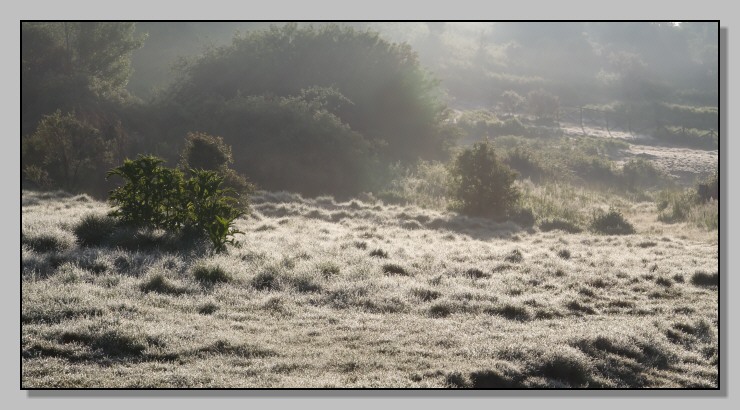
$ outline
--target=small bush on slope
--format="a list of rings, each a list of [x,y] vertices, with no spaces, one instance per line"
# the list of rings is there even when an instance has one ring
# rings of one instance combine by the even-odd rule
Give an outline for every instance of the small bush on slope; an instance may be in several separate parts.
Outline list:
[[[492,145],[485,143],[476,143],[472,148],[464,150],[454,161],[451,170],[452,181],[451,188],[456,203],[453,207],[469,215],[501,219],[509,215],[515,210],[515,206],[520,197],[520,192],[513,184],[515,180],[515,173],[497,159]]]
[[[636,232],[634,228],[623,216],[620,211],[612,208],[606,213],[594,213],[590,226],[592,231],[603,234],[612,235],[617,235],[632,234]]]

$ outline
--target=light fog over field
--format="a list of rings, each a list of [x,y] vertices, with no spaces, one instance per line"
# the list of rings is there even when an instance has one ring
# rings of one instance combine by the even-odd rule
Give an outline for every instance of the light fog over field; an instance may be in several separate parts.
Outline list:
[[[413,388],[544,389],[661,388],[712,389],[719,388],[719,262],[719,55],[717,22],[326,22],[21,22],[21,388]]]

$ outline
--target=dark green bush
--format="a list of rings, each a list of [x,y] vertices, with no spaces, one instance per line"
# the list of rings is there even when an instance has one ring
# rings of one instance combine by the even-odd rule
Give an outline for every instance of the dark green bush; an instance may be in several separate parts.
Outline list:
[[[124,179],[125,183],[111,192],[109,200],[116,209],[110,213],[125,224],[141,227],[159,228],[169,230],[177,230],[185,224],[187,216],[184,212],[183,175],[179,170],[163,167],[164,159],[149,155],[141,155],[135,160],[125,160],[122,166],[114,168],[108,172],[107,177],[118,176]]]
[[[222,188],[224,178],[215,171],[201,170],[191,170],[192,176],[185,182],[184,191],[184,197],[187,201],[186,208],[187,213],[186,228],[197,233],[205,233],[218,253],[225,250],[226,244],[235,244],[234,235],[244,233],[234,228],[236,219],[245,213],[234,206],[238,202],[234,195],[234,191],[227,188]]]
[[[180,167],[184,170],[205,170],[214,171],[224,177],[223,187],[232,189],[236,198],[245,199],[254,192],[255,188],[244,176],[229,167],[233,162],[232,148],[220,137],[201,132],[187,133],[185,145],[181,154]],[[248,210],[248,202],[244,200],[234,205],[244,210]]]
[[[232,151],[230,146],[224,143],[223,138],[205,133],[201,132],[192,132],[187,134],[185,145],[181,155],[181,167],[184,169],[194,169],[217,170],[223,167],[228,167],[233,161]]]
[[[451,170],[451,188],[455,202],[453,207],[468,215],[501,219],[507,217],[514,210],[520,196],[519,190],[513,185],[516,174],[498,160],[492,146],[487,143],[477,143],[471,148],[464,150],[454,161]]]
[[[627,221],[619,210],[612,208],[607,212],[594,212],[590,225],[591,230],[597,233],[612,235],[622,235],[635,233],[634,227]]]
[[[115,230],[117,223],[115,219],[108,215],[86,215],[74,228],[74,233],[79,244],[83,246],[99,246],[105,243],[111,237]]]
[[[261,187],[268,190],[284,190],[314,196],[327,194],[350,195],[373,189],[375,185],[375,173],[371,170],[378,165],[374,146],[362,135],[352,129],[336,115],[298,97],[275,98],[260,96],[239,96],[226,102],[216,101],[203,108],[213,114],[203,120],[209,127],[218,130],[226,142],[232,144],[235,160],[234,169],[244,174]]]
[[[281,27],[273,26],[266,30],[249,31],[238,36],[227,46],[212,49],[183,67],[168,96],[172,102],[182,107],[182,121],[191,127],[207,122],[215,126],[208,129],[221,135],[227,140],[250,134],[250,145],[274,138],[285,139],[281,134],[300,136],[294,121],[279,123],[264,117],[271,123],[269,127],[245,121],[241,131],[232,135],[224,131],[232,124],[216,122],[217,118],[206,118],[214,111],[203,108],[209,100],[224,102],[244,96],[274,96],[275,101],[294,97],[306,102],[311,116],[318,112],[330,113],[369,140],[378,142],[382,155],[397,160],[412,160],[419,156],[436,158],[445,150],[444,107],[439,98],[437,82],[423,69],[416,54],[408,44],[392,44],[373,32],[356,30],[347,26],[331,25],[300,27],[296,24],[286,24]],[[311,150],[330,156],[335,147],[323,146]],[[243,171],[263,187],[263,181],[237,164],[236,169]],[[267,153],[257,151],[256,156],[262,155],[260,163],[266,164],[273,159]],[[235,159],[240,162],[245,160],[235,151]],[[258,129],[259,133],[251,133],[249,128]]]
[[[115,175],[124,178],[125,184],[110,193],[110,202],[117,207],[110,215],[120,219],[124,223],[139,227],[162,229],[172,233],[184,233],[207,237],[211,242],[216,252],[224,252],[228,243],[235,244],[234,235],[242,233],[234,228],[235,220],[244,214],[232,189],[223,188],[224,176],[215,171],[203,170],[190,170],[190,177],[186,180],[179,170],[162,167],[163,160],[153,156],[141,156],[136,160],[126,160],[123,165],[110,171],[109,176]]]
[[[99,130],[87,122],[79,119],[74,112],[62,114],[59,109],[53,114],[44,116],[31,136],[22,139],[22,154],[25,180],[33,182],[38,188],[57,188],[72,192],[96,188],[101,182],[103,170],[112,163],[112,153],[110,143],[103,139]]]

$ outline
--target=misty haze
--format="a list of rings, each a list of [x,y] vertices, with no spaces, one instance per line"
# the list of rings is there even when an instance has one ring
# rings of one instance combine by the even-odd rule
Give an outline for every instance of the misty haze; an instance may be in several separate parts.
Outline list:
[[[176,22],[21,22],[21,388],[482,388],[486,389],[615,388],[670,388],[715,389],[719,388],[719,187],[719,26],[717,22],[366,22],[362,23]]]

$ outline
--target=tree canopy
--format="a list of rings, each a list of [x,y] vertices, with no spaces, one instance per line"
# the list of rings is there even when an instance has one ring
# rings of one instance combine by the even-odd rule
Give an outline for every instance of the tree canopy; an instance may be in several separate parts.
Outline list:
[[[345,99],[345,103],[326,108],[355,131],[382,147],[382,155],[394,160],[411,160],[417,157],[439,157],[445,155],[444,136],[439,127],[446,109],[439,98],[437,83],[420,65],[416,53],[407,44],[395,44],[382,39],[378,33],[334,25],[299,27],[295,24],[287,24],[281,27],[273,26],[269,30],[254,31],[235,37],[231,45],[211,49],[203,55],[182,66],[180,79],[170,90],[166,97],[185,107],[187,111],[198,111],[202,101],[217,98],[227,101],[240,96],[267,95],[278,97],[298,96],[311,87],[333,89]]]

